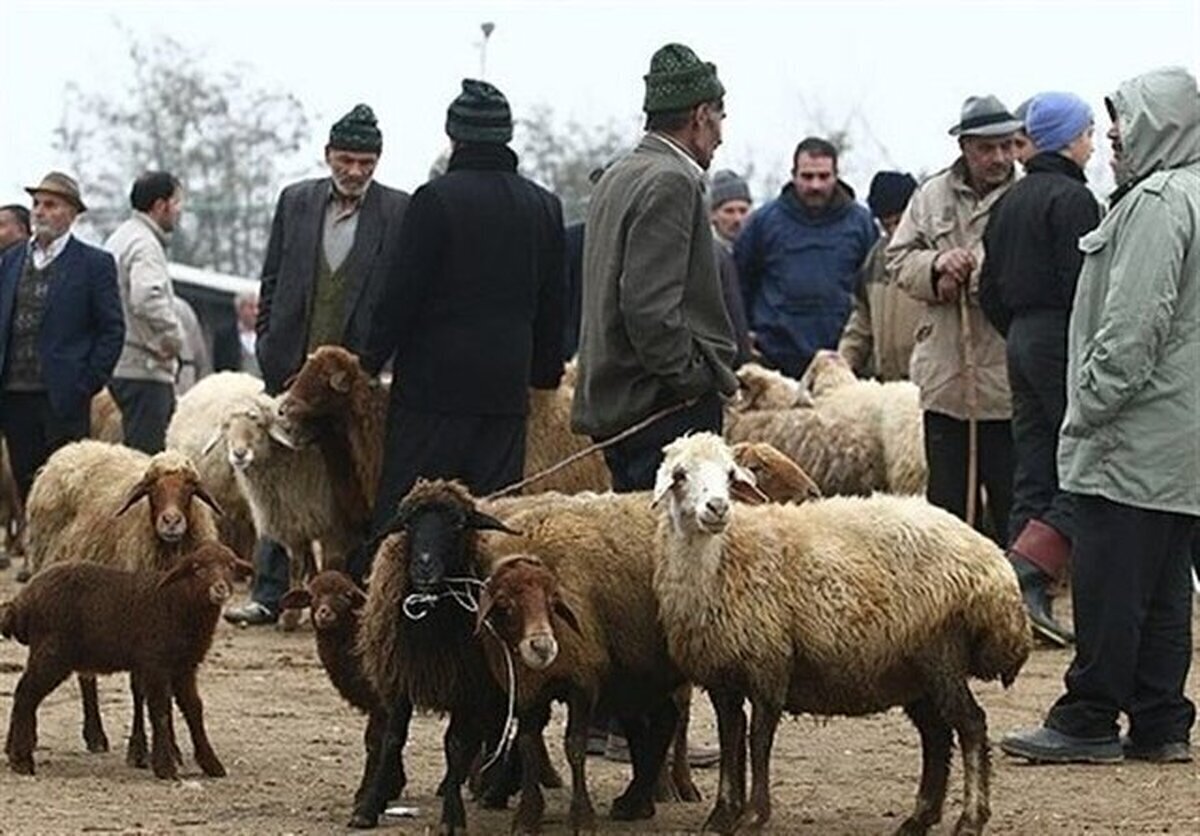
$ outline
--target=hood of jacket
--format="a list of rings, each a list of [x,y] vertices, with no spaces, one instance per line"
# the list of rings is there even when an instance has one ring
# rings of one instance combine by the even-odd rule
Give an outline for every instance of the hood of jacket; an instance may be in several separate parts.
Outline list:
[[[789,182],[782,187],[780,193],[780,201],[788,214],[801,223],[808,226],[819,226],[838,222],[855,204],[855,192],[849,184],[839,178],[833,194],[830,203],[816,211],[810,209],[801,201],[794,184]]]
[[[1118,186],[1127,186],[1157,171],[1177,168],[1200,160],[1200,95],[1195,78],[1183,67],[1171,67],[1152,71],[1124,82],[1106,101],[1110,115],[1118,123],[1122,148],[1121,158],[1115,170]]]

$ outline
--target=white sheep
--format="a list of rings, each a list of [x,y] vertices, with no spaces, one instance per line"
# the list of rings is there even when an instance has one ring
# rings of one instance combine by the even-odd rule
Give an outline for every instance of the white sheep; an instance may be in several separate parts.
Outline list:
[[[923,833],[941,818],[951,754],[951,730],[957,731],[963,753],[965,793],[956,833],[979,833],[989,815],[986,717],[966,685],[970,676],[1012,683],[1030,651],[1029,627],[1015,575],[998,547],[956,518],[916,497],[833,498],[797,506],[743,506],[730,503],[731,486],[745,477],[720,437],[704,433],[673,441],[657,474],[654,498],[662,507],[654,586],[671,656],[687,676],[708,689],[717,715],[722,754],[718,798],[706,826],[728,833],[739,826],[762,827],[770,817],[769,758],[781,712],[862,715],[902,705],[921,733],[924,765],[916,807],[900,833]],[[745,719],[742,704],[751,701],[750,755],[754,779],[748,808],[745,795]]]
[[[835,351],[822,350],[817,352],[801,381],[811,395],[813,404],[820,415],[835,423],[850,423],[867,429],[876,441],[882,454],[888,492],[903,495],[924,495],[927,486],[928,472],[924,448],[923,418],[918,387],[909,381],[858,380],[845,359]]]

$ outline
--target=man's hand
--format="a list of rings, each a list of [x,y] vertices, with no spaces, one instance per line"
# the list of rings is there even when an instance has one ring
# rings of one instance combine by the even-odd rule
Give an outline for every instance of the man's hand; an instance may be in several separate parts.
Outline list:
[[[939,254],[934,263],[934,269],[937,275],[936,291],[940,300],[944,302],[952,302],[956,300],[960,291],[960,286],[967,283],[976,266],[976,260],[970,251],[962,248],[955,248]]]

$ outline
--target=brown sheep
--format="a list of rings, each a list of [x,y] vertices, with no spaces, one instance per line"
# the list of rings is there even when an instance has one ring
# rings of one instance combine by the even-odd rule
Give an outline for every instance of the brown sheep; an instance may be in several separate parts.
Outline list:
[[[202,717],[202,705],[196,682],[196,671],[209,649],[222,606],[229,597],[236,577],[246,577],[253,571],[227,548],[214,541],[183,557],[169,573],[151,574],[86,563],[55,565],[36,575],[16,599],[0,608],[0,634],[30,646],[28,662],[15,690],[6,747],[10,769],[21,774],[33,774],[37,706],[72,672],[102,672],[129,671],[145,694],[153,729],[152,764],[156,777],[174,780],[178,775],[169,722],[172,695],[187,720],[197,762],[205,774],[216,778],[226,774],[208,739]]]
[[[570,421],[574,388],[564,381],[556,390],[530,390],[526,437],[524,475],[528,477],[547,469],[591,445],[592,439],[572,433]],[[611,476],[601,451],[597,451],[532,484],[527,489],[532,492],[555,491],[566,493],[577,493],[583,491],[603,492],[611,489]]]
[[[19,489],[14,478],[6,439],[0,436],[0,523],[3,527],[4,553],[0,558],[0,568],[7,566],[13,557],[26,555],[24,544],[25,512]]]

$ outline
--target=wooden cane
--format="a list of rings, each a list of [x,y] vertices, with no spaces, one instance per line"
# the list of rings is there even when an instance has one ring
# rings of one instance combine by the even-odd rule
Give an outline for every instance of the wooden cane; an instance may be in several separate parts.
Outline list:
[[[960,288],[958,297],[965,372],[966,396],[966,403],[968,415],[968,451],[966,513],[965,518],[968,525],[974,528],[977,514],[978,470],[978,401],[976,360],[967,289],[966,284]]]

